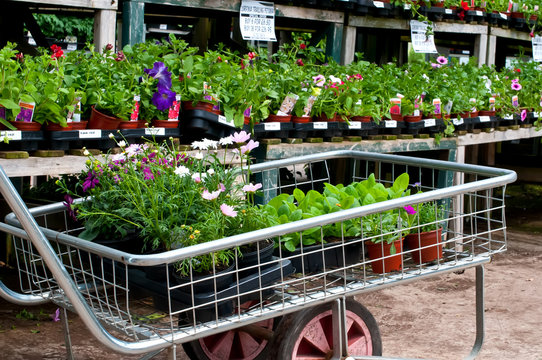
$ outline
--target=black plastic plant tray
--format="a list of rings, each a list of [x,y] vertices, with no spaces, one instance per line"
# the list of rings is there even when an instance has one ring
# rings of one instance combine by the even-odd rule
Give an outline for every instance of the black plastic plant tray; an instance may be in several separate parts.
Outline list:
[[[9,150],[30,151],[34,151],[38,149],[40,144],[44,139],[44,131],[38,131],[2,130],[0,133],[1,134],[0,139],[0,150]],[[9,142],[7,143],[3,141],[7,135]]]
[[[181,124],[183,131],[180,133],[187,138],[192,139],[200,139],[205,137],[217,140],[223,137],[228,136],[235,132],[237,130],[233,124],[234,123],[227,123],[225,117],[203,110],[191,110],[182,112]]]
[[[269,122],[271,123],[263,123],[255,124],[253,128],[254,137],[259,138],[277,138],[284,139],[288,138],[290,131],[294,128],[292,123]],[[242,129],[250,133],[250,126],[246,124]]]
[[[462,118],[458,120],[457,118],[452,118],[451,120],[453,124],[456,131],[468,131],[473,129],[473,125],[474,125],[472,118]]]
[[[350,121],[350,123],[346,124],[347,130],[345,130],[345,133],[352,136],[360,136],[364,137],[368,135],[370,131],[374,129],[376,124],[372,121],[368,122],[364,122]]]
[[[404,130],[402,129],[406,129],[406,125],[404,121],[395,121],[395,125],[393,126],[392,127],[394,120],[386,120],[382,119],[378,125],[380,134],[395,135],[399,135]]]
[[[480,10],[468,10],[465,12],[465,16],[464,20],[468,22],[474,22],[481,23],[485,21],[485,12],[484,12]]]
[[[385,17],[389,16],[392,8],[392,5],[389,3],[383,3],[385,2],[374,0],[376,1],[370,0],[358,0],[358,6],[364,6],[368,9],[368,13],[374,16],[378,16]]]
[[[339,9],[346,10],[353,10],[355,9],[357,4],[357,0],[335,0],[335,2],[334,2]]]
[[[471,119],[473,126],[473,128],[477,129],[494,128],[495,128],[498,121],[497,117],[493,116],[479,116]]]

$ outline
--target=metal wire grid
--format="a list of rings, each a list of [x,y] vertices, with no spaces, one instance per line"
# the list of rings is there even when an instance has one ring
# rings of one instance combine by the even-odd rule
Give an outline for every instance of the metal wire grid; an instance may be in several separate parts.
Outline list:
[[[331,300],[346,295],[352,295],[397,283],[471,266],[506,248],[503,185],[502,189],[487,189],[476,191],[466,191],[462,194],[464,210],[450,206],[456,199],[449,197],[434,199],[445,206],[447,222],[451,225],[445,229],[443,239],[444,252],[442,258],[430,263],[414,262],[411,249],[404,249],[396,254],[401,256],[402,267],[401,271],[376,274],[371,271],[372,264],[383,260],[385,256],[375,260],[367,258],[365,247],[371,237],[361,236],[355,239],[345,239],[344,233],[339,242],[327,243],[323,240],[317,248],[301,246],[299,254],[288,254],[278,247],[272,259],[260,261],[248,268],[258,275],[257,287],[242,290],[239,284],[243,270],[236,265],[233,272],[236,285],[234,291],[219,298],[215,277],[211,286],[215,296],[202,302],[195,301],[193,287],[198,282],[193,280],[186,285],[176,283],[171,276],[172,262],[164,263],[165,293],[160,309],[156,309],[158,300],[144,291],[140,294],[141,283],[134,286],[133,277],[145,267],[138,267],[66,243],[57,236],[47,235],[61,261],[94,313],[102,322],[135,340],[160,337],[170,342],[185,341],[295,311],[305,306]],[[266,198],[283,192],[290,193],[295,188],[322,189],[324,182],[332,182],[328,162],[319,160],[272,169],[267,169],[261,173],[261,180],[264,184]],[[355,181],[366,179],[372,172],[380,182],[390,184],[402,171],[411,174],[411,185],[420,187],[425,192],[451,185],[449,171],[427,167],[355,160],[351,165],[351,178]],[[19,270],[21,275],[23,291],[41,295],[69,308],[69,302],[29,241],[21,238],[14,238]],[[266,268],[275,265],[280,268],[278,278],[270,283],[262,283],[261,276]],[[317,272],[306,271],[304,263],[308,256],[321,257],[322,267]],[[349,263],[345,260],[351,245],[360,245],[359,260]],[[301,267],[292,275],[284,270],[283,262],[297,260],[301,261]],[[326,252],[339,250],[339,265],[332,266],[326,263]],[[64,220],[65,229],[55,234],[77,234],[68,221]],[[176,299],[182,287],[190,289],[184,296],[186,304],[178,304]],[[54,214],[45,213],[42,225],[47,230],[54,222],[48,218]],[[485,178],[476,174],[464,174],[473,184]],[[428,224],[415,224],[412,231]],[[353,221],[363,222],[363,217],[354,217]],[[221,309],[224,304],[230,307],[226,310]],[[323,224],[319,232],[323,236]]]

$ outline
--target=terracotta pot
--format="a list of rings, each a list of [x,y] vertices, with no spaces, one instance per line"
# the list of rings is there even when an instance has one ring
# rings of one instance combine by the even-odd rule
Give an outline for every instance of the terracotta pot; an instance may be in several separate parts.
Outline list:
[[[111,116],[106,115],[97,110],[92,105],[91,111],[91,115],[88,123],[86,128],[93,129],[113,130],[118,128],[121,121],[121,119]]]
[[[210,112],[214,111],[213,110],[213,104],[211,103],[200,101],[198,102],[194,105],[192,101],[182,101],[182,106],[183,110],[187,111],[192,110],[202,110]]]
[[[120,129],[136,129],[145,127],[145,121],[121,121],[118,127]]]
[[[329,119],[325,113],[322,113],[321,115],[314,117],[314,122],[335,122],[339,121],[339,117],[336,113],[330,118]]]
[[[80,121],[78,122],[72,122],[72,130],[83,130],[87,128],[88,121]]]
[[[469,113],[471,118],[477,117],[479,115],[479,111],[473,111],[475,112],[471,112]]]
[[[442,228],[438,228],[440,229],[427,232],[417,233],[407,235],[405,239],[406,244],[411,251],[411,254],[414,262],[419,264],[431,262],[443,258],[442,232]]]
[[[480,110],[478,113],[479,116],[495,116],[496,111],[493,110],[493,111]]]
[[[422,115],[407,115],[403,117],[403,120],[406,122],[413,123],[421,121],[422,117]]]
[[[11,124],[18,129],[16,130],[27,131],[37,131],[41,130],[42,125],[36,122],[13,121],[9,121],[10,125]]]
[[[73,127],[71,122],[68,122],[66,127],[62,127],[61,125],[52,123],[45,126],[45,129],[48,131],[69,131],[73,130]]]
[[[371,122],[372,118],[371,116],[354,116],[349,119],[352,121],[358,121],[363,123],[367,123]]]
[[[267,122],[278,122],[287,123],[291,121],[292,116],[290,115],[285,115],[287,116],[281,115],[276,115],[270,114],[266,120],[264,121]]]
[[[524,14],[521,12],[511,12],[510,15],[511,18],[524,18]]]
[[[151,125],[158,128],[176,128],[179,126],[179,122],[178,120],[172,121],[166,120],[162,120],[154,119],[156,120],[152,120]]]
[[[471,117],[471,113],[469,112],[465,112],[457,114],[462,118],[469,118]]]
[[[393,243],[396,250],[395,256],[390,254],[390,249],[392,244],[366,242],[366,246],[371,260],[371,265],[373,273],[382,273],[394,271],[400,271],[402,268],[402,251],[403,239],[399,239]]]
[[[404,117],[402,115],[398,114],[390,114],[392,120],[399,121],[403,121]]]
[[[312,120],[310,116],[303,116],[299,117],[297,116],[292,116],[291,121],[294,123],[308,123]]]

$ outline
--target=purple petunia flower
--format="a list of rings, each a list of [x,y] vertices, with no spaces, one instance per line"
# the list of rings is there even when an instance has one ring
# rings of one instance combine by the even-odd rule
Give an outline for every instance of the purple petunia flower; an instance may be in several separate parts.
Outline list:
[[[169,89],[171,88],[171,74],[168,70],[164,63],[160,62],[155,62],[152,69],[144,69],[144,72],[153,78],[158,80],[158,88],[163,87]]]
[[[87,174],[87,177],[83,183],[83,184],[82,188],[84,192],[86,192],[91,189],[93,189],[98,183],[99,185],[99,180],[96,176],[96,172],[92,171]]]
[[[512,83],[511,88],[514,90],[518,91],[522,89],[522,88],[521,84],[517,83]]]
[[[57,322],[60,321],[60,308],[59,309],[58,307],[54,313],[49,315],[51,319],[53,322]]]
[[[410,205],[408,205],[404,207],[404,209],[409,215],[413,215],[417,213],[416,212],[414,208]]]
[[[74,220],[77,220],[76,216],[75,211],[72,207],[73,202],[73,198],[69,195],[67,193],[64,197],[65,202],[63,203],[67,208],[68,215]]]
[[[174,101],[176,97],[176,93],[167,88],[158,86],[158,92],[154,93],[152,98],[152,102],[158,110],[163,111],[168,109],[172,106]]]

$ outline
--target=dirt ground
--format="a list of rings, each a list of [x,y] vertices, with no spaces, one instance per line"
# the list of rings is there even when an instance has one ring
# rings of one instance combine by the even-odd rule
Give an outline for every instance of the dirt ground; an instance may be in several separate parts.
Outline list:
[[[469,353],[475,338],[475,312],[474,269],[468,269],[462,274],[451,274],[376,291],[356,298],[370,310],[377,320],[382,335],[384,356],[399,357],[443,359],[461,359]],[[511,359],[532,360],[542,360],[541,326],[542,316],[540,305],[542,298],[542,234],[510,230],[508,234],[509,251],[494,258],[493,262],[485,266],[485,305],[486,333],[484,345],[478,359],[487,360]],[[48,315],[54,313],[56,307],[48,305],[35,308],[16,306],[0,299],[0,358],[13,360],[22,359],[66,359],[66,353],[61,323],[51,321]],[[76,315],[70,314],[70,327],[75,359],[138,359],[113,353],[99,344],[82,325]],[[188,359],[180,348],[177,353],[177,358]],[[34,320],[24,316],[25,312],[34,314]],[[166,359],[165,354],[160,354],[157,359]]]

